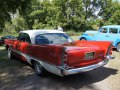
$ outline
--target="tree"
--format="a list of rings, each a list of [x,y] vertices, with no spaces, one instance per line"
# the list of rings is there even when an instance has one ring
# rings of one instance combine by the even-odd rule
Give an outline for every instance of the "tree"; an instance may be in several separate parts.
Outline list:
[[[12,17],[12,15],[13,17],[17,10],[19,10],[21,12],[25,11],[28,5],[29,7],[31,0],[1,0],[0,3],[1,8],[0,9],[0,13],[1,11],[0,16],[0,31],[2,31],[5,25],[5,22],[8,21],[10,22]]]
[[[120,25],[120,10],[117,10],[112,16],[109,20],[112,24],[115,24]]]
[[[86,20],[92,17],[97,18],[97,14],[96,13],[100,7],[99,2],[99,0],[83,0],[83,6],[84,10],[85,20]]]
[[[100,15],[102,19],[106,21],[108,21],[111,17],[113,13],[114,15],[115,10],[116,12],[115,8],[116,10],[115,5],[116,7],[115,2],[112,1],[114,0],[100,0],[99,2],[100,6],[99,17]]]
[[[53,0],[53,6],[56,7],[57,12],[56,13],[54,20],[59,22],[57,24],[63,27],[65,29],[63,30],[71,29],[75,29],[77,31],[81,30],[79,29],[82,28],[84,21],[83,10],[82,5],[82,1],[80,0]]]
[[[101,5],[100,9],[99,14],[98,14],[101,18],[103,22],[102,21],[103,24],[101,25],[105,25],[116,24],[120,24],[119,21],[120,16],[119,18],[120,14],[119,16],[120,4],[118,1],[116,1],[113,2],[113,0],[101,0],[100,2],[99,0],[100,7]]]

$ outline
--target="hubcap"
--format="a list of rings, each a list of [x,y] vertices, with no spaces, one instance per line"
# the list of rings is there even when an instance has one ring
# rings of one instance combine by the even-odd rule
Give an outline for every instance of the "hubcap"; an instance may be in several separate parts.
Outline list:
[[[11,51],[12,50],[8,49],[8,57],[10,60],[11,56]]]
[[[36,63],[35,66],[36,71],[39,75],[42,71],[42,66],[38,63]]]
[[[120,53],[120,44],[117,45],[117,49]]]
[[[86,41],[86,39],[82,38],[81,41]]]

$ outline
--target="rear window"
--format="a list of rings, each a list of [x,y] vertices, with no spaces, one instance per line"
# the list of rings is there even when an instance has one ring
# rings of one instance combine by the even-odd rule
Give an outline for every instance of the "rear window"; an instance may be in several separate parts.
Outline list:
[[[35,41],[36,44],[62,44],[70,42],[72,42],[72,40],[67,34],[61,33],[48,33],[46,34],[40,34],[36,36]]]

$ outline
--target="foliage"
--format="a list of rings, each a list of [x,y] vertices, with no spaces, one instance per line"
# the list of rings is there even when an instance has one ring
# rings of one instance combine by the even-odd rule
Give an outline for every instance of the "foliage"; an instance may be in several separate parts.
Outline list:
[[[119,21],[120,16],[119,18],[120,14],[119,12],[120,8],[120,3],[117,1],[112,2],[114,1],[112,0],[100,0],[100,5],[101,7],[99,13],[99,17],[100,15],[103,21],[103,25],[107,25],[110,24],[108,25],[113,24],[120,24]]]
[[[31,0],[1,0],[0,3],[1,8],[0,9],[0,13],[1,11],[0,16],[0,31],[3,31],[3,28],[5,27],[5,23],[6,21],[9,22],[7,21],[11,22],[11,18],[13,18],[15,13],[16,13],[17,10],[21,12],[25,11],[28,5],[30,5]]]
[[[65,31],[69,32],[69,30],[71,35],[71,29],[74,35],[75,30],[77,32],[84,32],[85,30],[92,29],[97,29],[102,26],[104,25],[119,24],[120,24],[120,3],[116,1],[110,0],[2,0],[0,3],[1,6],[0,11],[3,13],[0,13],[0,28],[3,32],[4,33],[9,33],[13,34],[19,32],[20,30],[24,30],[31,29],[29,30],[36,29],[41,29],[45,28],[49,29],[53,29],[59,26],[61,26],[64,30]]]

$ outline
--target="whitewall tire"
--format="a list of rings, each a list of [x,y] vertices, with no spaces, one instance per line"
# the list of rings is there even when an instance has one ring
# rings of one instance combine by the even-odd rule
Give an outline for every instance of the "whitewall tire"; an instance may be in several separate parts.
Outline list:
[[[12,52],[10,48],[8,48],[8,58],[10,61],[13,57]]]
[[[38,76],[45,76],[47,71],[43,68],[43,67],[39,62],[35,61],[34,63],[34,67],[35,71]]]

